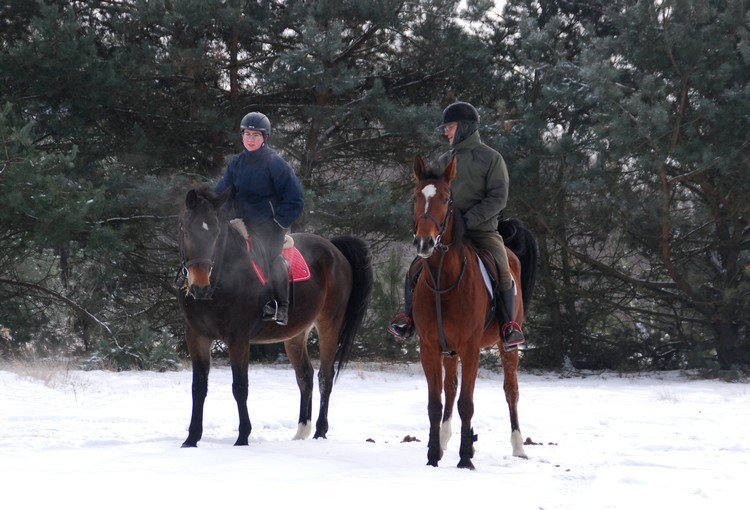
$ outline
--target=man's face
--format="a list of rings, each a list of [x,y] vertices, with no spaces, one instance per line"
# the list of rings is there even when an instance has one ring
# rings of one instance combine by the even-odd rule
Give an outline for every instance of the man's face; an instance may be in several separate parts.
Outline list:
[[[454,140],[457,128],[457,122],[450,122],[443,127],[443,135],[448,139],[450,144],[452,145]]]
[[[259,131],[249,130],[244,130],[242,134],[242,139],[244,147],[250,152],[257,150],[261,147],[264,142],[264,138],[263,133]]]

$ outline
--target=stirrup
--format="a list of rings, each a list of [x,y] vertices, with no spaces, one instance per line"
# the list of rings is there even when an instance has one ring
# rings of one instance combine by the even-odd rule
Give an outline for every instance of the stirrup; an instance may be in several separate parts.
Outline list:
[[[262,315],[262,321],[275,321],[276,316],[278,311],[278,302],[275,300],[271,300],[266,303],[263,308]]]
[[[504,350],[510,352],[517,349],[519,345],[524,344],[525,339],[520,327],[514,320],[503,324],[501,328],[501,338]]]
[[[265,321],[272,321],[281,326],[286,326],[288,322],[288,305],[279,305],[278,301],[274,300],[264,304],[262,320]]]
[[[408,340],[413,334],[413,321],[411,317],[403,312],[399,312],[393,319],[387,328],[387,332],[401,340]]]
[[[276,313],[274,317],[274,322],[281,326],[286,326],[288,322],[288,304],[284,304],[283,301],[280,306],[277,307]]]

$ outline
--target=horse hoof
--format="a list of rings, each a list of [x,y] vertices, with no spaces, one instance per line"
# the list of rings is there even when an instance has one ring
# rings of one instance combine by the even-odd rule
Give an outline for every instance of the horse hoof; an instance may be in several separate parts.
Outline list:
[[[316,433],[313,438],[316,439],[327,439],[326,434],[324,433]]]
[[[471,460],[467,459],[468,460],[462,460],[458,463],[457,467],[461,469],[465,469],[474,470],[475,468]]]
[[[438,461],[432,461],[428,460],[427,465],[430,466],[434,467],[438,467]]]
[[[197,446],[197,442],[193,442],[189,441],[186,440],[181,446],[181,448],[196,448]]]
[[[248,441],[247,439],[243,440],[238,439],[234,444],[234,446],[248,446]]]

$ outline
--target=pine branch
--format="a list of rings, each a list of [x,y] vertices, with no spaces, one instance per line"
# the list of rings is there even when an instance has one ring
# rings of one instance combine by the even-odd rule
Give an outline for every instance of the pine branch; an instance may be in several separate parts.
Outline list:
[[[101,225],[109,223],[129,221],[148,219],[159,220],[163,220],[174,219],[178,218],[178,215],[169,215],[165,216],[151,215],[134,215],[136,216],[124,217],[114,217],[96,221],[90,223],[97,225]]]

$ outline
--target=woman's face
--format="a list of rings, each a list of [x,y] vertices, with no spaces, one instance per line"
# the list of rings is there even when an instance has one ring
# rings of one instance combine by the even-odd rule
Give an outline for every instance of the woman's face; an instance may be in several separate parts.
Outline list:
[[[250,152],[257,150],[262,146],[265,140],[263,133],[259,131],[249,130],[244,130],[242,134],[242,138],[243,144],[246,150]]]
[[[454,140],[457,128],[457,122],[450,122],[443,127],[443,135],[448,139],[450,144],[452,145]]]

